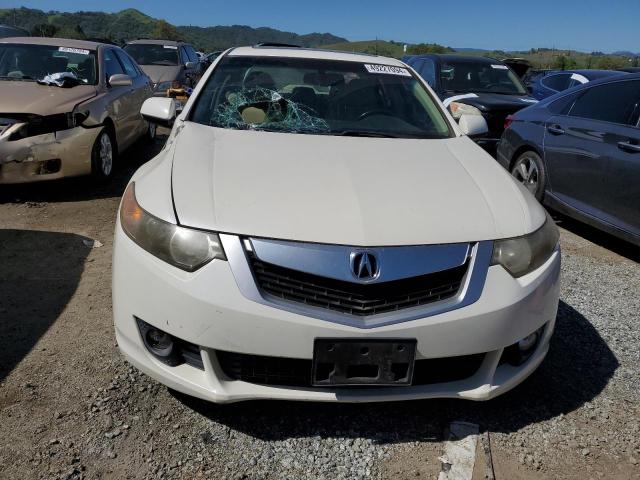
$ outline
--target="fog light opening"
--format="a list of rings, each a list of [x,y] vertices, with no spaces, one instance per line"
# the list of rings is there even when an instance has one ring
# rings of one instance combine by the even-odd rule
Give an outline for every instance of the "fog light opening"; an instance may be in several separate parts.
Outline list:
[[[171,351],[173,348],[173,341],[170,335],[155,328],[151,328],[146,332],[145,343],[149,349],[158,355],[165,356],[170,355]]]
[[[144,344],[147,350],[156,358],[167,365],[174,366],[178,365],[183,362],[176,344],[176,339],[169,334],[137,318],[136,321]]]
[[[517,343],[520,353],[525,354],[529,352],[533,349],[537,343],[539,336],[539,332],[537,331],[533,333],[522,339]]]
[[[515,366],[519,366],[525,363],[535,351],[543,335],[545,326],[544,326],[523,338],[517,342],[511,345],[504,350],[501,363],[505,362]]]

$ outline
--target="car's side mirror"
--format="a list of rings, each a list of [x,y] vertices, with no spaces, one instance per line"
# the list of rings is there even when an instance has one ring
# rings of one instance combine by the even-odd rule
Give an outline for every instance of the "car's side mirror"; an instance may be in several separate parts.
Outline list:
[[[123,74],[115,74],[110,76],[108,80],[108,84],[113,87],[120,86],[132,86],[132,79],[129,75]]]
[[[166,97],[151,97],[144,102],[141,108],[141,114],[147,121],[168,127],[172,126],[176,116],[176,107],[174,99]]]
[[[197,67],[197,62],[196,62],[189,61],[185,63],[185,68],[189,69],[193,69]]]
[[[488,126],[485,119],[480,115],[462,114],[459,120],[459,126],[462,131],[465,135],[471,136],[475,136],[484,134],[488,133]]]

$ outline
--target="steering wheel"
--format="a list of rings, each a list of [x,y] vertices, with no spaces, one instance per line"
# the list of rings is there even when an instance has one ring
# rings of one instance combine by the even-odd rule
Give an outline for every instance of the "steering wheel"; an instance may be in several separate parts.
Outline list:
[[[363,120],[368,117],[374,115],[381,115],[394,117],[394,115],[393,115],[387,111],[383,110],[373,110],[362,113],[358,118],[357,121]]]

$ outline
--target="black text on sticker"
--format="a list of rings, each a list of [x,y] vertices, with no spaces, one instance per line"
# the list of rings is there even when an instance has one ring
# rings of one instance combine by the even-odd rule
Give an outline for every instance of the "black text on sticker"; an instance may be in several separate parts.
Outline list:
[[[385,65],[369,64],[365,64],[366,70],[370,73],[386,74],[403,76],[410,77],[411,75],[408,70],[404,68]]]

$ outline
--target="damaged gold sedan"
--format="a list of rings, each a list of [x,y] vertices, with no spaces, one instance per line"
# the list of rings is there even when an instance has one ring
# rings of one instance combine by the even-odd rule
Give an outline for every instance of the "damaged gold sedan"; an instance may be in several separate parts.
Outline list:
[[[58,179],[64,177],[91,175],[100,180],[111,178],[117,155],[145,134],[151,139],[155,136],[155,126],[144,120],[140,113],[141,104],[153,94],[151,81],[129,55],[116,46],[93,42],[52,38],[5,38],[0,41],[0,184],[21,183]]]

